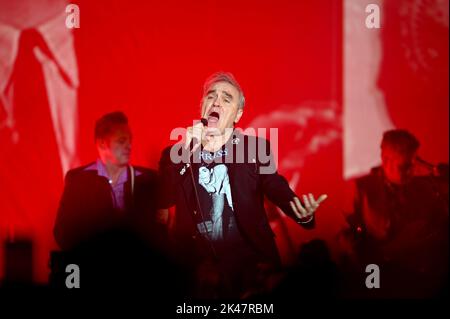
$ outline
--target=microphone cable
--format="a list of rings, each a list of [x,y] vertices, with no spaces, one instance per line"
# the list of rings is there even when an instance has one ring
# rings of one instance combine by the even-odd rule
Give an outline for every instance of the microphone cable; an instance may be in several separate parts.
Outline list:
[[[215,249],[211,239],[206,225],[204,216],[200,201],[197,187],[194,175],[192,162],[191,159],[193,159],[194,153],[193,151],[189,157],[188,162],[191,179],[194,190],[196,202],[202,221],[205,230],[206,236],[203,237],[205,237],[212,252],[213,256],[216,261],[218,260],[218,257]],[[206,119],[202,118],[201,117],[201,122],[205,127],[208,123]],[[194,144],[192,139],[190,144],[192,145],[191,149],[192,149]],[[201,233],[199,234],[203,236]]]

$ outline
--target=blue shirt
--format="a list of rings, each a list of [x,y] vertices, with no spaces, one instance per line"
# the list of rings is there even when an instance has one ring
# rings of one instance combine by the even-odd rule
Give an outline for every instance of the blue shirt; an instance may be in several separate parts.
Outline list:
[[[97,170],[98,177],[99,176],[105,177],[108,181],[111,187],[111,195],[114,208],[123,211],[125,210],[125,184],[128,179],[128,169],[125,169],[119,176],[117,181],[115,185],[112,185],[112,181],[107,171],[106,167],[100,159],[97,159],[97,161],[91,165],[86,168],[86,170]],[[135,175],[140,175],[140,173],[136,171]]]

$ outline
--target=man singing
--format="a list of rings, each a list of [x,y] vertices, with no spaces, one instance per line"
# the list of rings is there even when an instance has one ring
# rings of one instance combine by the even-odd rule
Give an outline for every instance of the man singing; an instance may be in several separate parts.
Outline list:
[[[303,195],[303,204],[290,188],[285,178],[279,175],[274,167],[273,159],[268,140],[243,134],[233,128],[243,115],[245,100],[241,87],[231,73],[217,73],[206,79],[201,106],[202,121],[187,129],[184,142],[165,149],[160,160],[160,173],[162,181],[162,192],[160,207],[167,208],[176,205],[176,214],[174,230],[174,253],[192,272],[195,283],[192,293],[195,297],[208,298],[226,297],[239,298],[249,289],[257,284],[256,279],[259,265],[280,266],[280,260],[272,232],[264,208],[264,197],[268,198],[304,228],[312,228],[314,224],[314,213],[321,203],[328,196],[322,195],[316,200],[312,194]]]

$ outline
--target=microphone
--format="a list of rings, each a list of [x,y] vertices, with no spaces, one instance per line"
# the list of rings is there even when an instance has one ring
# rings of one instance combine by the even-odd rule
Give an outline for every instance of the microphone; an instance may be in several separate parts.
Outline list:
[[[441,171],[439,167],[439,165],[435,165],[425,160],[418,156],[415,157],[416,162],[426,168],[432,176],[439,176],[441,175]]]
[[[203,125],[203,126],[207,126],[208,124],[208,120],[204,118],[201,118],[200,120]]]
[[[418,156],[415,157],[417,158],[415,158],[417,162],[431,169],[435,168],[435,165],[434,165]]]
[[[188,148],[190,155],[190,156],[192,160],[193,153],[192,151],[194,147],[195,144],[196,146],[199,142],[197,138],[195,137],[193,137],[188,147]],[[200,122],[204,125],[202,126],[205,127],[208,125],[208,121],[207,119],[202,117],[199,121]]]
[[[199,143],[198,139],[195,137],[193,137],[190,144],[190,148],[192,151],[193,146]],[[205,128],[208,124],[208,120],[204,118],[201,118],[200,121],[203,125]]]
[[[190,175],[195,196],[197,207],[198,210],[203,221],[205,220],[204,216],[200,202],[197,186],[194,175],[193,170],[191,163],[193,162],[193,152],[190,152],[189,163],[186,165],[189,165],[188,168]],[[217,259],[217,254],[209,236],[207,234],[206,238],[212,253],[215,259]],[[190,150],[192,150],[194,145],[198,144],[198,139],[194,136],[191,141],[189,146]],[[200,120],[204,127],[207,127],[208,123],[208,120],[202,117]]]

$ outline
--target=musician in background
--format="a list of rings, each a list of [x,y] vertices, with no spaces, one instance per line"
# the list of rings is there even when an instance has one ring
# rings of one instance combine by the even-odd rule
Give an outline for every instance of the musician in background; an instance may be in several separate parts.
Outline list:
[[[444,176],[445,172],[445,165],[435,166],[423,160],[418,156],[419,142],[414,135],[405,130],[397,129],[384,132],[381,144],[381,155],[382,165],[371,170],[370,174],[357,179],[352,188],[352,202],[351,213],[346,217],[349,227],[340,236],[350,249],[357,263],[362,266],[373,263],[379,265],[382,276],[382,286],[378,293],[383,297],[426,297],[435,296],[443,292],[442,280],[446,280],[448,259],[448,177]]]
[[[160,267],[159,252],[162,244],[166,241],[164,235],[164,227],[159,225],[156,219],[156,201],[157,179],[156,172],[147,168],[130,165],[130,159],[132,147],[132,135],[127,116],[121,112],[113,112],[103,115],[95,124],[95,141],[98,153],[98,159],[90,164],[71,170],[66,174],[64,191],[60,203],[54,229],[55,239],[63,253],[52,259],[52,264],[62,263],[61,269],[65,269],[65,262],[70,261],[82,264],[83,286],[108,288],[133,287],[152,283],[153,287],[157,286],[156,277],[161,275],[155,269],[164,269],[166,264]],[[65,282],[55,278],[58,285]]]

